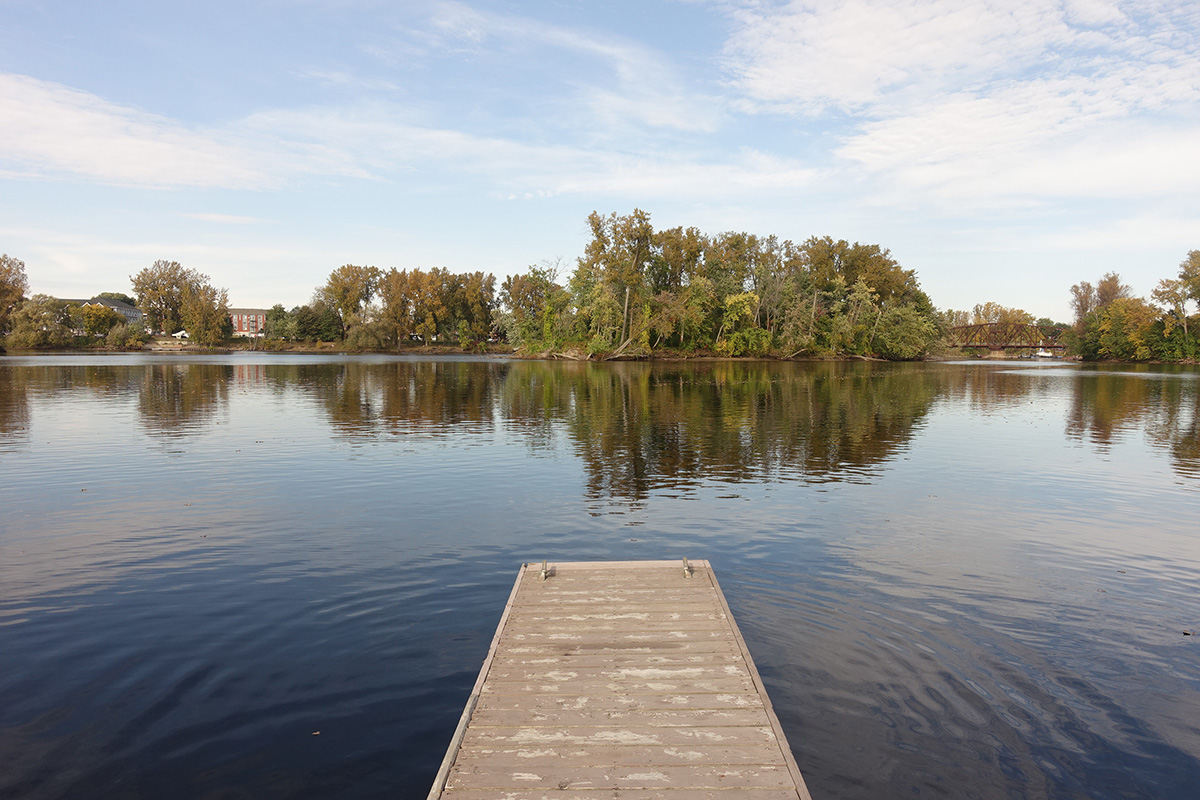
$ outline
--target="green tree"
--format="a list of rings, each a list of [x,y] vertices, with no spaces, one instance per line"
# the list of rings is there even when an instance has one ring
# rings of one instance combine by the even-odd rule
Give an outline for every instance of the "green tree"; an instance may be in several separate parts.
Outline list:
[[[924,355],[938,334],[937,328],[929,318],[910,306],[892,307],[883,313],[878,325],[874,340],[875,351],[882,357],[893,360],[914,360]]]
[[[189,285],[185,289],[181,311],[183,323],[190,339],[198,345],[210,347],[215,346],[232,336],[232,322],[230,318],[227,290],[214,287],[208,281],[207,276],[196,276],[201,279]]]
[[[1026,325],[1033,324],[1035,319],[1032,314],[1022,309],[1006,307],[991,301],[974,306],[971,324],[1015,324]]]
[[[120,324],[124,324],[125,318],[119,313],[109,307],[98,304],[86,304],[80,311],[81,328],[87,334],[95,337],[106,336],[111,329]]]
[[[1180,265],[1179,279],[1186,289],[1190,298],[1200,304],[1200,250],[1191,250]]]
[[[436,269],[425,271],[414,269],[409,276],[409,283],[412,300],[412,308],[415,331],[427,345],[434,341],[440,328],[448,318],[448,310],[440,271]]]
[[[465,274],[462,281],[460,307],[462,316],[459,322],[459,340],[464,346],[478,344],[488,339],[492,333],[494,311],[496,302],[495,279],[494,275],[476,272]]]
[[[839,275],[847,286],[851,286],[861,277],[877,294],[881,301],[910,301],[919,299],[919,284],[914,271],[904,269],[891,255],[889,250],[873,244],[848,243],[844,240],[835,241],[827,236],[822,238],[812,237],[801,246],[803,261],[818,283],[826,290]]]
[[[543,350],[555,348],[569,340],[574,332],[575,320],[572,309],[573,301],[570,293],[557,282],[558,264],[546,262],[541,266],[530,266],[527,273],[509,276],[502,284],[497,298],[496,322],[510,343],[525,350]]]
[[[1182,327],[1183,337],[1183,345],[1182,352],[1184,357],[1192,357],[1192,353],[1187,306],[1190,299],[1190,293],[1186,284],[1182,280],[1162,279],[1152,293],[1153,299],[1164,307],[1164,336],[1169,337],[1177,325]]]
[[[0,257],[0,336],[7,331],[10,316],[23,299],[29,287],[26,275],[24,261],[3,253]]]
[[[391,330],[391,337],[399,343],[407,342],[414,331],[413,302],[410,273],[406,270],[399,270],[392,268],[380,278],[378,292],[381,303],[380,321]]]
[[[692,278],[697,276],[705,246],[705,239],[695,227],[686,228],[677,227],[672,229],[655,232],[652,238],[652,254],[646,269],[646,277],[652,292],[659,293],[666,291],[677,292]]]
[[[1089,282],[1083,281],[1072,286],[1070,290],[1071,294],[1071,299],[1070,303],[1075,315],[1075,325],[1077,332],[1082,333],[1086,320],[1091,312],[1097,307],[1097,299],[1095,287]]]
[[[1159,316],[1158,312],[1141,298],[1118,297],[1097,311],[1098,320],[1097,329],[1099,341],[1098,353],[1101,357],[1122,360],[1148,360],[1153,354],[1154,326]]]
[[[123,322],[110,329],[105,338],[106,345],[110,348],[120,350],[139,349],[149,338],[144,329],[139,325],[128,325]]]
[[[64,347],[70,343],[72,336],[69,306],[66,302],[44,294],[37,294],[22,304],[11,316],[11,331],[7,338],[7,343],[15,347],[24,348],[45,348]]]
[[[292,333],[289,329],[289,314],[281,304],[277,304],[267,311],[263,331],[264,338],[274,340],[287,340],[292,338]]]
[[[174,261],[158,260],[151,266],[144,269],[130,279],[137,298],[137,304],[146,316],[148,330],[172,334],[184,328],[183,317],[184,296],[190,287],[208,281],[207,277]]]
[[[347,264],[334,270],[329,276],[325,285],[318,290],[318,298],[338,312],[341,322],[341,331],[343,335],[348,327],[359,322],[360,312],[372,299],[377,291],[382,274],[376,267]]]
[[[649,215],[638,208],[624,217],[613,213],[605,217],[594,211],[587,219],[592,236],[571,280],[571,292],[579,312],[579,320],[589,339],[589,350],[597,352],[613,348],[628,338],[630,330],[629,310],[642,304],[648,297],[645,274],[654,254],[654,234]]]

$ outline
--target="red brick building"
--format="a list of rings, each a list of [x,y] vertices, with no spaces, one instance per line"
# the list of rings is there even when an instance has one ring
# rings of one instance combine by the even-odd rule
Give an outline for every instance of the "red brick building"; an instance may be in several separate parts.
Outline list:
[[[253,337],[261,337],[266,321],[267,309],[239,308],[230,309],[230,318],[232,322],[234,336]]]

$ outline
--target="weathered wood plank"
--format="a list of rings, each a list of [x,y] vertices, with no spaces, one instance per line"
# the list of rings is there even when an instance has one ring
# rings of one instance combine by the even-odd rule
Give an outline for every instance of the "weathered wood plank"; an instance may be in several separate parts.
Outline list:
[[[744,663],[731,663],[715,665],[683,664],[662,665],[648,664],[633,664],[602,666],[583,666],[572,664],[560,664],[556,665],[536,664],[503,665],[494,663],[490,675],[492,680],[511,681],[549,680],[557,682],[582,681],[604,681],[638,679],[645,680],[705,680],[719,678],[743,678],[749,681],[750,675]]]
[[[533,695],[489,694],[479,696],[477,709],[508,709],[537,710],[549,712],[570,710],[627,711],[661,709],[707,709],[762,708],[762,703],[751,695],[739,694],[701,694],[693,695],[661,693],[632,695],[628,694],[613,695],[609,693],[589,696],[575,695]]]
[[[553,745],[591,745],[604,746],[627,745],[652,745],[668,747],[695,745],[742,745],[775,744],[776,738],[769,726],[680,727],[676,726],[655,726],[650,719],[650,725],[636,724],[598,728],[592,727],[525,726],[507,727],[487,727],[472,725],[462,742],[462,747],[523,747]]]
[[[626,791],[644,789],[676,789],[682,786],[698,789],[763,789],[792,787],[792,780],[786,769],[780,766],[766,765],[741,766],[701,764],[685,766],[662,766],[649,770],[644,768],[575,766],[565,773],[543,768],[532,771],[525,767],[509,767],[497,768],[474,766],[465,772],[456,765],[447,787],[456,788],[473,785],[498,787],[549,786],[554,791],[568,790],[584,791],[591,790]]]
[[[542,798],[590,800],[601,797],[693,799],[722,798],[811,800],[739,632],[707,562],[694,562],[686,575],[681,562],[569,562],[546,565],[549,577],[543,581],[541,564],[526,565],[519,574],[484,667],[429,798]]]
[[[482,689],[482,694],[534,694],[557,693],[572,695],[588,695],[605,693],[694,695],[703,694],[752,693],[755,687],[750,678],[715,678],[706,680],[627,680],[562,682],[551,680],[521,681],[490,681]]]
[[[658,619],[677,620],[691,617],[724,619],[725,615],[716,602],[706,601],[681,604],[623,604],[606,607],[584,604],[547,608],[540,604],[516,606],[511,617],[514,621],[531,621],[539,619],[568,619],[583,620],[605,617],[646,620]]]
[[[611,789],[593,790],[573,790],[509,789],[458,789],[448,790],[440,796],[452,800],[594,800],[617,797],[623,800],[664,800],[664,790],[660,788],[645,790],[621,790],[617,796]],[[669,789],[669,800],[795,800],[797,794],[795,788],[753,789]]]
[[[460,756],[465,762],[489,766],[516,764],[531,766],[557,766],[568,767],[587,764],[608,764],[618,766],[660,766],[698,764],[722,764],[739,765],[776,763],[779,759],[777,746],[773,743],[747,745],[702,745],[692,744],[675,746],[625,745],[576,745],[484,746],[460,747]]]
[[[539,666],[546,669],[639,666],[661,666],[738,664],[743,665],[744,661],[738,653],[704,652],[692,654],[670,652],[657,654],[645,653],[599,655],[589,654],[530,654],[498,656],[493,662],[493,669],[514,667],[520,665]]]
[[[683,726],[699,727],[742,726],[767,726],[770,722],[762,708],[687,708],[667,707],[656,709],[651,717],[646,708],[599,709],[576,709],[562,708],[546,709],[524,708],[496,708],[477,706],[472,718],[472,727],[532,726],[593,727],[617,727],[640,723],[650,727]]]
[[[662,631],[643,631],[632,627],[611,631],[595,630],[584,627],[569,631],[545,630],[515,631],[506,633],[501,640],[516,645],[528,644],[567,643],[578,645],[593,644],[607,645],[632,644],[649,647],[670,647],[678,643],[705,641],[727,642],[727,630],[715,629]]]

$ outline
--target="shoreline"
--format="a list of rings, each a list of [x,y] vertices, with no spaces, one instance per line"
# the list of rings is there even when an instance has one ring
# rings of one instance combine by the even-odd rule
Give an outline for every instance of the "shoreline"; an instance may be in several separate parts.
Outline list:
[[[620,356],[612,358],[592,357],[578,350],[546,351],[535,353],[522,353],[507,345],[489,346],[482,351],[462,348],[454,345],[423,345],[393,350],[345,350],[333,342],[268,348],[250,346],[240,343],[226,347],[207,348],[171,342],[155,341],[139,349],[119,350],[99,348],[16,349],[0,347],[0,356],[145,354],[191,356],[229,355],[235,353],[258,353],[290,355],[352,356],[367,355],[402,356],[473,356],[528,361],[574,361],[583,363],[676,362],[759,362],[800,363],[935,363],[969,361],[982,363],[1022,361],[1046,363],[1197,366],[1198,361],[1157,361],[1084,360],[1075,355],[1054,359],[1002,358],[974,357],[941,353],[906,362],[856,355],[779,357],[775,356],[723,356],[706,351],[690,354],[672,351],[648,355]]]

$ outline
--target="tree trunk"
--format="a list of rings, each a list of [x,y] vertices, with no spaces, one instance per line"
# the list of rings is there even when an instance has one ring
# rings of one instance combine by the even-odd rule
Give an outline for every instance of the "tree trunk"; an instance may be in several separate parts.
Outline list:
[[[626,286],[623,316],[623,322],[621,340],[625,341],[628,329],[628,312],[630,288]]]

